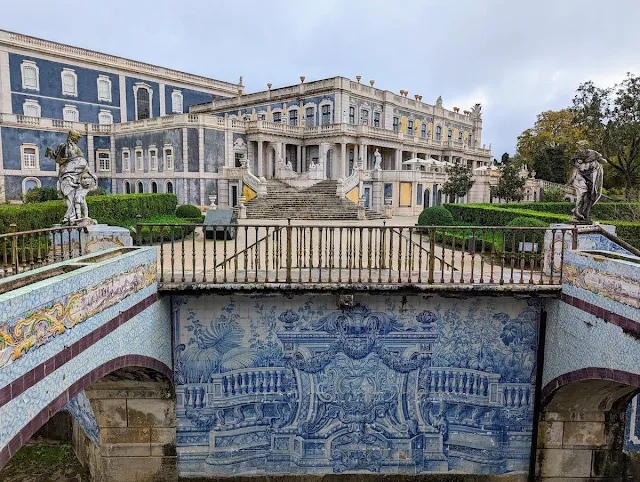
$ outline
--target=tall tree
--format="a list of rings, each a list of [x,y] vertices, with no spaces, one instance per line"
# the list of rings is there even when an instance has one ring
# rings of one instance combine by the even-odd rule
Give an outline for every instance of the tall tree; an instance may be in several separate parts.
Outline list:
[[[501,158],[501,162],[502,164],[506,164],[509,162],[510,158],[509,154],[506,152],[502,154]]]
[[[442,192],[450,196],[464,197],[474,184],[472,169],[466,165],[461,164],[457,164],[452,166],[448,166],[446,170],[448,177],[447,181],[442,185]]]
[[[526,182],[526,177],[522,175],[521,166],[519,166],[515,163],[510,163],[501,167],[501,176],[496,186],[491,186],[490,190],[492,197],[502,199],[508,202],[513,201],[520,201],[523,197],[523,188]]]

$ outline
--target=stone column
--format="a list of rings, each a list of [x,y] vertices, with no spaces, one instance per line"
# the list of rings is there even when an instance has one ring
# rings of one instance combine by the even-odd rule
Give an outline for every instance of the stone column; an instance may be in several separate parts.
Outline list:
[[[301,161],[302,157],[302,146],[298,144],[297,149],[296,167],[296,171],[299,172],[300,172]]]
[[[159,83],[159,96],[160,112],[160,116],[165,116],[166,114],[166,107],[165,88],[165,84],[163,83]],[[173,106],[172,109],[173,111]]]
[[[361,157],[361,163],[362,163],[361,167],[364,169],[368,169],[368,161],[367,157],[368,153],[368,146],[362,142],[361,147],[361,153],[360,151]]]
[[[306,164],[306,159],[307,155],[306,151],[306,147],[304,144],[302,147],[302,156],[300,164],[299,162],[298,171],[300,173],[305,172]]]
[[[201,208],[207,204],[205,200],[205,163],[204,140],[204,128],[200,127],[198,130],[198,138],[199,174],[199,203]],[[164,94],[164,91],[161,92]]]
[[[257,176],[260,177],[264,176],[263,156],[264,146],[263,147],[264,141],[258,141],[257,144],[257,153],[258,167]]]
[[[396,149],[395,152],[395,161],[394,170],[401,170],[402,168],[402,150],[400,149]]]
[[[94,147],[94,140],[93,135],[89,134],[87,137],[87,160],[88,164],[93,171],[95,173],[100,177],[100,172],[96,163],[96,159]]]
[[[348,165],[346,155],[347,157],[347,151],[346,147],[347,147],[346,143],[342,143],[341,146],[341,152],[339,166],[339,172],[338,177],[345,179],[343,178],[349,175],[346,171],[347,167],[346,166]]]

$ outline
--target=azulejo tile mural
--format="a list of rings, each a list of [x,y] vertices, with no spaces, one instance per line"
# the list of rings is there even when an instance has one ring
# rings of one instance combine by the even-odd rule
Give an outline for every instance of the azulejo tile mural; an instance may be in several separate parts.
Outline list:
[[[255,296],[228,296],[174,297],[175,348],[175,374],[178,419],[177,438],[179,471],[184,475],[215,475],[277,473],[335,473],[366,471],[374,473],[461,472],[494,474],[528,470],[531,438],[539,309],[538,299],[411,297],[359,295],[353,307],[338,309],[335,295]]]
[[[21,357],[30,350],[36,349],[80,323],[129,296],[154,283],[157,275],[156,262],[145,265],[140,265],[94,285],[75,292],[62,299],[47,303],[19,316],[0,323],[0,368]]]

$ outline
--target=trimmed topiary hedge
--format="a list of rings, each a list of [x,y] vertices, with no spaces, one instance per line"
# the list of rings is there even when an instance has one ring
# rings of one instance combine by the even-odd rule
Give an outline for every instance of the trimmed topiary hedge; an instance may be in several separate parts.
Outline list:
[[[595,219],[603,221],[608,220],[630,221],[632,222],[636,219],[640,219],[640,203],[614,202],[598,202],[593,207],[591,211],[591,216]],[[499,206],[504,209],[520,209],[567,215],[571,216],[576,203],[564,202],[536,202],[534,203],[508,203],[496,205],[497,204],[476,204],[476,206],[485,206],[492,207]]]
[[[174,215],[177,203],[175,194],[137,194],[98,196],[86,198],[90,216],[99,222],[114,225],[120,225],[124,221],[135,218],[139,213],[144,219],[159,215]],[[0,232],[8,232],[12,223],[16,223],[18,231],[23,231],[47,228],[60,223],[66,211],[65,201],[58,200],[39,203],[15,205],[0,205]]]
[[[448,226],[454,224],[454,219],[452,213],[443,206],[437,206],[424,209],[419,216],[418,221],[418,225],[423,226]]]
[[[176,207],[178,208],[174,211],[176,216],[182,218],[199,218],[202,214],[199,208],[193,205],[187,204]]]

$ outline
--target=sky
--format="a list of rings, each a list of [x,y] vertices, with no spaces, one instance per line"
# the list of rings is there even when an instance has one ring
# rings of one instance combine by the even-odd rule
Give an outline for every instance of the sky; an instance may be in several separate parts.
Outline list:
[[[640,76],[640,0],[384,0],[198,0],[111,0],[107,2],[47,0],[1,1],[0,28],[232,82],[243,76],[246,93],[264,90],[269,82],[275,87],[297,84],[301,74],[309,81],[340,75],[353,79],[361,74],[363,84],[374,78],[376,87],[398,93],[402,89],[423,96],[423,102],[433,103],[441,94],[445,108],[468,109],[478,101],[483,105],[483,143],[491,144],[494,158],[505,152],[514,153],[519,133],[532,126],[539,112],[569,106],[578,85],[590,79],[603,88],[620,82],[628,71]]]

